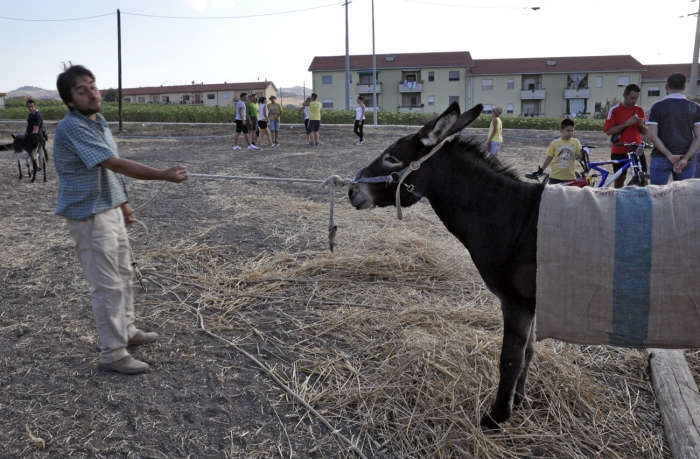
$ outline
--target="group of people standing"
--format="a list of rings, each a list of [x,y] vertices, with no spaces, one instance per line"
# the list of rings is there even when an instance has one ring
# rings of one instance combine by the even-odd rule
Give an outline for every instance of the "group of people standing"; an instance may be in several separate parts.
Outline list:
[[[256,144],[262,136],[267,137],[269,148],[275,148],[279,146],[278,140],[280,119],[284,111],[281,105],[276,102],[276,96],[270,96],[270,103],[266,104],[266,98],[262,97],[258,98],[256,94],[252,94],[248,102],[248,93],[241,93],[240,98],[236,106],[236,132],[234,136],[234,143],[233,150],[241,150],[242,148],[238,145],[239,141],[240,133],[244,132],[244,137],[249,149],[254,150],[258,150],[262,149]]]

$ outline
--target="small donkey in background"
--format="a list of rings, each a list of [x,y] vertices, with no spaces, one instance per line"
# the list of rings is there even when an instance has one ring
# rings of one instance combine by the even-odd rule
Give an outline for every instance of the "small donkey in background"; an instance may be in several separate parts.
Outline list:
[[[23,174],[20,160],[24,159],[26,164],[28,174],[31,178],[31,182],[34,182],[37,174],[37,161],[41,164],[45,182],[47,181],[46,170],[49,158],[46,148],[46,141],[42,136],[35,133],[27,134],[12,134],[14,155],[18,163],[19,173],[19,179],[23,179]],[[30,161],[33,167],[30,171],[29,165]],[[43,150],[43,157],[40,153],[39,149]]]

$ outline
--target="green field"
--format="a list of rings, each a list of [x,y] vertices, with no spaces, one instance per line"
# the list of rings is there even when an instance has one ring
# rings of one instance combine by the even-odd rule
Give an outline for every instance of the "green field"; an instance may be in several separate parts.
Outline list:
[[[123,122],[171,122],[194,123],[235,123],[235,106],[224,107],[123,103]],[[558,130],[561,118],[541,117],[537,118],[517,116],[502,116],[503,128],[512,129],[535,129]],[[377,123],[383,125],[421,125],[433,118],[435,114],[406,113],[379,111]],[[322,115],[322,124],[354,124],[355,110],[323,110]],[[65,105],[60,101],[38,101],[37,105],[46,120],[59,120],[64,117],[67,110]],[[6,102],[7,109],[0,112],[0,119],[26,119],[28,113],[23,100],[11,100]],[[601,131],[605,120],[586,118],[577,118],[577,130]],[[104,102],[102,113],[108,121],[118,121],[118,104],[114,102]],[[281,122],[287,124],[294,123],[299,124],[303,123],[303,117],[294,109],[285,109]],[[488,127],[491,118],[487,115],[483,115],[470,126],[473,127]],[[373,123],[372,112],[367,112],[367,124]]]

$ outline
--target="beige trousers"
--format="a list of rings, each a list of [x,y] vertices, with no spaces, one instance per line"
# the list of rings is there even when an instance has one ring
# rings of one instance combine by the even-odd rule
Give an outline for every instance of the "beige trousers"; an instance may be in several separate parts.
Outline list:
[[[90,285],[91,304],[101,343],[100,362],[110,363],[129,355],[126,349],[128,341],[137,331],[134,325],[134,313],[132,291],[132,281],[133,275],[130,263],[129,243],[121,209],[118,207],[95,215],[92,219],[85,221],[67,220],[68,229],[75,242],[76,254],[84,270]]]

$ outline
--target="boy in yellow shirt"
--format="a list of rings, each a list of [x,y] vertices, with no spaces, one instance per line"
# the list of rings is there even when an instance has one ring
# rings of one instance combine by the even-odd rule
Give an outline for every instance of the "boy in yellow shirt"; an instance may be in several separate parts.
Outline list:
[[[553,141],[550,145],[547,151],[547,157],[540,170],[544,170],[551,165],[549,184],[556,184],[576,179],[575,170],[575,160],[581,157],[581,144],[579,140],[574,138],[575,124],[573,120],[567,118],[562,121],[560,125],[561,138]]]

